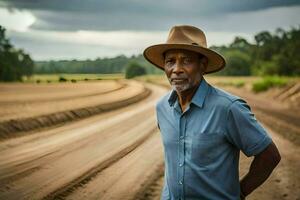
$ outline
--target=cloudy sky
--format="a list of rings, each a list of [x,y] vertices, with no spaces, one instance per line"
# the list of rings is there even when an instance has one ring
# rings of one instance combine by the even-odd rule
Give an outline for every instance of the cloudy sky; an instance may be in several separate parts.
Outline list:
[[[0,24],[7,29],[7,35],[15,46],[29,52],[34,60],[63,59],[93,59],[99,57],[111,57],[122,54],[130,56],[142,53],[143,49],[152,44],[163,43],[166,39],[170,26],[181,24],[189,24],[199,27],[206,33],[209,46],[227,44],[231,42],[235,36],[242,36],[252,42],[254,34],[264,30],[275,31],[277,27],[288,29],[299,26],[300,12],[300,0],[187,0],[183,1],[175,0],[100,0],[0,0]]]

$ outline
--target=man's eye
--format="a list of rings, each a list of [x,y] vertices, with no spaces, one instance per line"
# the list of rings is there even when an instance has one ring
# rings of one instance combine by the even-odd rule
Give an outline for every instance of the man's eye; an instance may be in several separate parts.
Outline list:
[[[171,64],[172,62],[172,60],[170,59],[168,60],[167,61],[166,59],[165,64]]]
[[[192,60],[188,58],[186,59],[184,59],[184,63],[187,64],[192,62]]]

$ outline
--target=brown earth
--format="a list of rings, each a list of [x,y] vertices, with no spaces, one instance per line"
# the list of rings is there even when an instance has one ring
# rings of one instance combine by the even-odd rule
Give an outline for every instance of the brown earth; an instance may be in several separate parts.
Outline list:
[[[129,106],[97,115],[58,127],[17,138],[10,139],[0,142],[0,199],[135,199],[140,200],[159,199],[163,178],[163,157],[160,136],[156,126],[154,106],[158,98],[164,94],[166,90],[158,86],[147,84],[147,86],[152,92],[148,97],[141,101]],[[290,111],[288,107],[282,108],[280,102],[271,103],[268,99],[252,94],[245,89],[224,88],[246,99],[257,117],[270,134],[281,152],[282,160],[271,176],[263,185],[246,199],[258,199],[273,200],[290,199],[295,200],[300,198],[300,175],[298,171],[300,164],[299,145],[297,141],[299,128],[297,121],[299,117],[295,111]],[[251,159],[241,155],[240,168],[241,177],[247,172]],[[266,125],[268,122],[271,126]]]
[[[40,84],[32,83],[0,83],[0,106],[7,104],[24,104],[34,102],[42,101],[44,102],[55,101],[63,99],[67,99],[81,97],[90,96],[109,92],[120,89],[125,86],[124,82],[115,81],[111,80],[104,80],[100,81],[95,81],[71,83],[70,82],[62,83],[38,83]]]
[[[107,186],[104,182],[102,186],[110,190],[108,196],[119,190],[119,195],[124,194],[125,189],[131,196],[141,189],[138,184],[136,188],[131,187],[133,192],[128,191],[128,186],[134,182],[147,184],[152,176],[156,176],[156,168],[159,168],[163,162],[159,140],[160,139],[156,129],[154,110],[155,101],[166,91],[157,86],[151,86],[147,86],[153,91],[149,97],[142,101],[124,108],[98,115],[59,127],[47,130],[34,134],[7,140],[0,143],[0,199],[57,199],[70,197],[83,186],[89,186],[89,182],[96,180],[100,176],[102,181],[104,176],[107,181]],[[108,179],[110,173],[119,172],[119,170],[124,170],[123,187],[113,187],[112,183],[121,184],[113,179]],[[93,195],[101,195],[102,190],[98,189],[97,194],[89,193],[87,198],[94,197]],[[145,172],[150,163],[157,167],[149,169]],[[117,170],[107,170],[114,166]],[[121,180],[119,176],[115,174],[115,178]],[[144,159],[143,155],[144,153],[148,154]],[[124,163],[129,165],[123,167]],[[133,166],[137,167],[135,171]],[[98,186],[92,185],[93,188]],[[124,173],[128,170],[128,174]],[[129,162],[132,159],[136,159]]]
[[[133,81],[131,81],[126,84],[124,83],[118,88],[110,90],[105,89],[100,93],[96,95],[88,95],[85,97],[80,96],[70,99],[69,97],[63,98],[58,94],[58,100],[47,102],[42,100],[37,102],[30,102],[30,112],[26,112],[27,107],[21,107],[15,114],[11,113],[10,117],[16,117],[9,120],[0,121],[0,139],[5,139],[13,137],[18,137],[21,135],[28,134],[30,131],[45,127],[56,126],[68,122],[88,117],[122,107],[129,105],[147,97],[152,92],[141,84]],[[10,105],[2,106],[6,109],[13,107],[14,103]],[[33,92],[35,87],[31,86]],[[91,84],[92,88],[95,84]],[[25,117],[21,117],[22,113]],[[8,117],[4,115],[3,118]]]
[[[132,81],[125,84],[117,83],[113,81],[107,82],[105,80],[103,85],[99,82],[90,83],[91,91],[89,91],[89,86],[85,83],[78,83],[74,84],[70,83],[62,85],[56,85],[58,94],[55,97],[55,85],[50,84],[49,86],[32,84],[25,84],[24,88],[25,92],[20,92],[17,85],[12,91],[6,88],[11,85],[1,85],[0,99],[5,99],[0,102],[0,121],[5,121],[13,119],[25,118],[32,117],[69,110],[73,110],[79,108],[94,106],[121,100],[135,95],[144,90],[142,85]],[[12,93],[15,89],[17,91],[15,95]],[[49,98],[49,100],[45,99]]]

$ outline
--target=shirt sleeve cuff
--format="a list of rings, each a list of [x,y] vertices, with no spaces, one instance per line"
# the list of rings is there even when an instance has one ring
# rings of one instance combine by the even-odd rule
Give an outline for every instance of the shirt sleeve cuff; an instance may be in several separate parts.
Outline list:
[[[261,140],[261,142],[256,145],[246,152],[245,153],[246,156],[250,157],[256,155],[260,153],[266,148],[267,148],[268,145],[271,144],[272,140],[269,136],[265,136],[263,140]]]

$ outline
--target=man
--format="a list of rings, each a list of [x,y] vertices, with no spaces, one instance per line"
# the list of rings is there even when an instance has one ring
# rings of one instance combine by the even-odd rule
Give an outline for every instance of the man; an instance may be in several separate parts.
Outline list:
[[[190,26],[176,26],[171,29],[166,43],[150,46],[144,52],[144,57],[158,68],[163,69],[173,89],[172,91],[160,99],[156,106],[158,125],[160,129],[164,147],[165,165],[165,180],[161,200],[171,199],[228,200],[243,199],[263,183],[269,176],[280,160],[280,155],[275,145],[269,135],[256,119],[246,102],[240,98],[208,84],[202,75],[221,70],[225,65],[225,61],[221,55],[207,48],[205,35],[200,29]],[[254,156],[249,171],[246,176],[239,180],[239,154],[240,150],[249,157]]]

